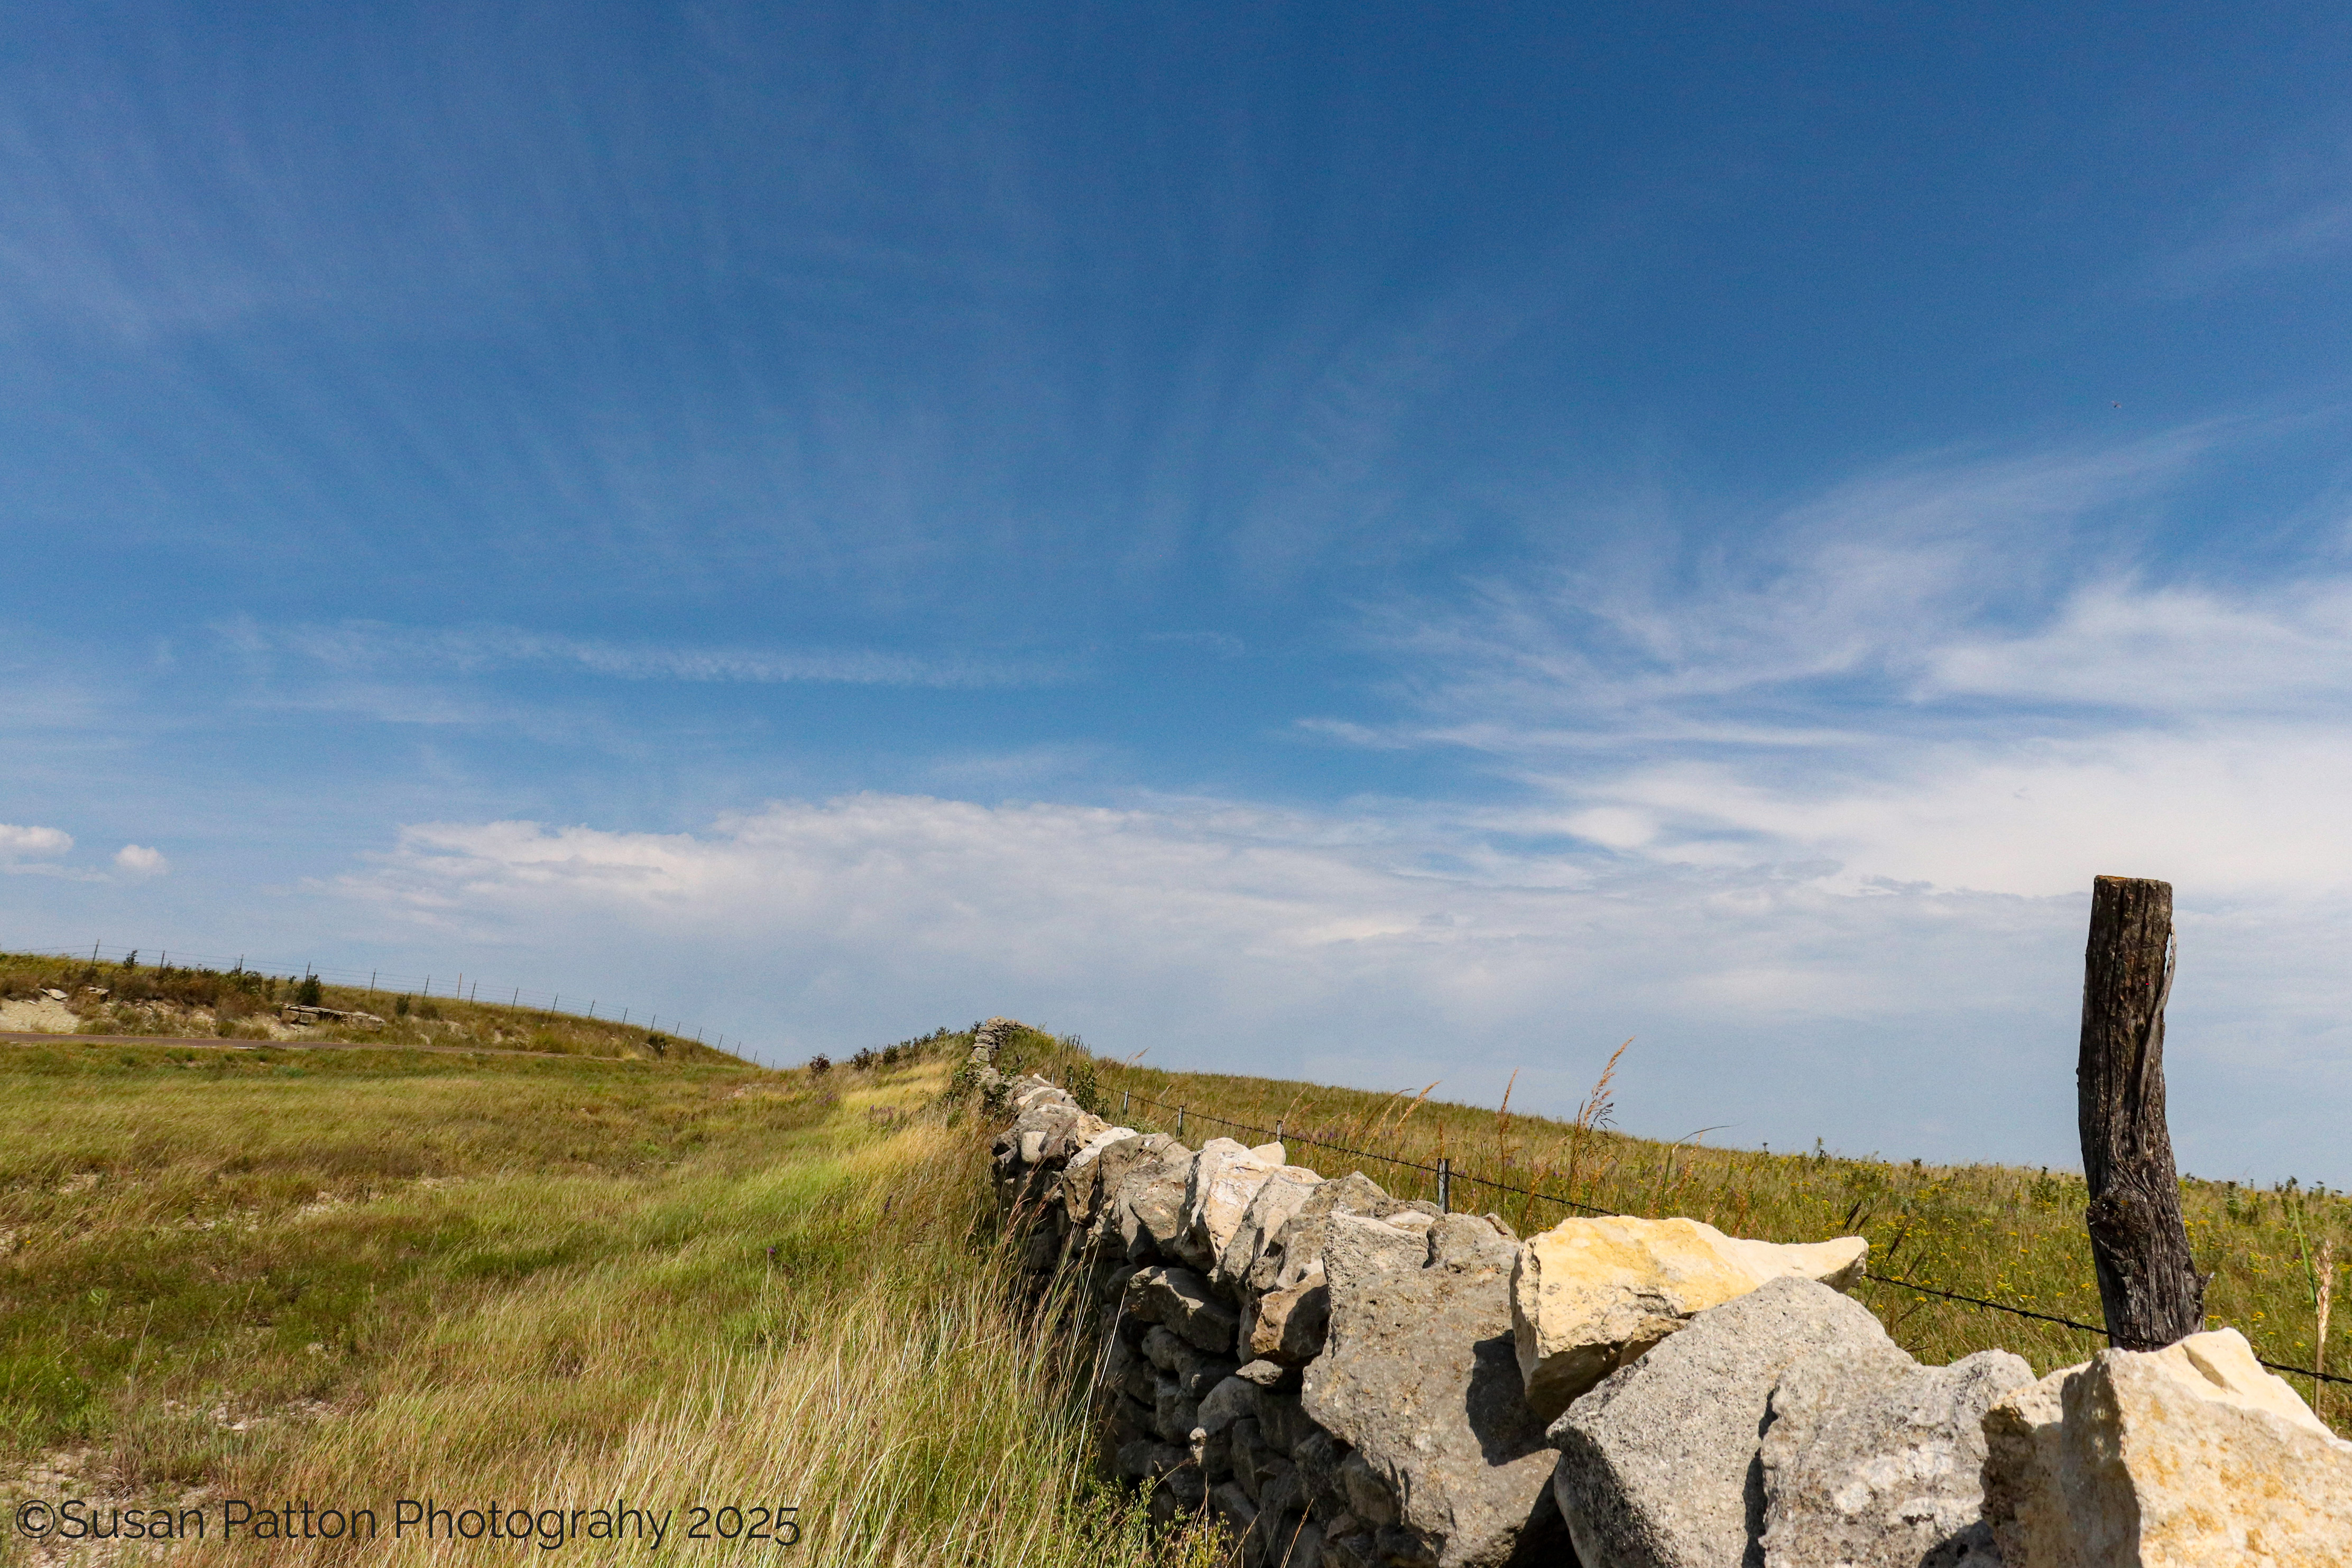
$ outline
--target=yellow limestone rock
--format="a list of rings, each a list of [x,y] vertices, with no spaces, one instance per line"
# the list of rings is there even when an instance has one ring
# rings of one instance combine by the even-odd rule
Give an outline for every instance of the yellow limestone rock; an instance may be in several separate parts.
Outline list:
[[[1517,1358],[1529,1405],[1549,1423],[1576,1397],[1682,1327],[1697,1312],[1746,1294],[1771,1279],[1797,1276],[1843,1289],[1860,1277],[1869,1244],[1858,1236],[1811,1245],[1787,1246],[1728,1237],[1709,1225],[1685,1218],[1656,1220],[1614,1216],[1569,1220],[1522,1243],[1512,1279],[1512,1312]]]
[[[2197,1334],[2158,1352],[2111,1351],[2021,1391],[1988,1412],[1987,1516],[2009,1568],[2340,1568],[2352,1561],[2352,1445],[2334,1437],[2287,1384],[2263,1370],[2236,1330]]]

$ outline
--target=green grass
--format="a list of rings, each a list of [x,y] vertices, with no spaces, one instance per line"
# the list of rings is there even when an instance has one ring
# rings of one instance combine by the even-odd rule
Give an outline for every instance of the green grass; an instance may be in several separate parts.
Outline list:
[[[762,1552],[817,1563],[1207,1563],[1214,1536],[1150,1540],[1132,1503],[1097,1484],[1079,1410],[1085,1351],[1017,1309],[984,1178],[985,1138],[940,1095],[969,1038],[942,1035],[889,1061],[772,1073],[730,1058],[121,1046],[76,1037],[0,1048],[0,1494],[218,1507],[226,1497],[390,1508],[404,1496],[585,1509],[620,1496],[665,1505],[797,1506],[803,1541]],[[1293,1157],[1334,1175],[1359,1163],[1393,1192],[1431,1196],[1426,1176],[1307,1146],[1299,1132],[1459,1170],[1458,1206],[1496,1207],[1524,1234],[1559,1218],[1555,1206],[1478,1194],[1472,1175],[1563,1192],[1620,1213],[1691,1215],[1735,1233],[1788,1241],[1862,1231],[1881,1270],[2096,1321],[2078,1182],[2062,1173],[1666,1147],[1611,1131],[1399,1096],[1121,1066],[1038,1031],[1017,1032],[1002,1065],[1042,1070],[1115,1117],[1123,1089],[1294,1134]],[[2314,1245],[2347,1228],[2338,1197],[2188,1183],[2183,1191],[2212,1310],[2275,1359],[2309,1363],[2313,1311],[2295,1226]],[[1931,1361],[2003,1344],[2046,1368],[2088,1355],[2094,1338],[1870,1285],[1858,1292],[1909,1349]],[[222,1561],[375,1562],[425,1554],[377,1544],[243,1544]],[[510,1561],[522,1546],[436,1542],[435,1561]],[[740,1548],[672,1542],[662,1561],[738,1561]],[[1173,1121],[1135,1107],[1125,1119],[1144,1128]]]
[[[1572,1213],[1558,1205],[1491,1192],[1469,1178],[1562,1194],[1617,1214],[1697,1218],[1735,1235],[1790,1243],[1857,1233],[1870,1237],[1872,1271],[2087,1322],[2103,1321],[2084,1221],[2084,1186],[2077,1174],[1996,1165],[1937,1166],[1827,1154],[1784,1154],[1675,1146],[1574,1123],[1435,1100],[1246,1077],[1171,1072],[1084,1058],[1042,1035],[1027,1048],[1047,1075],[1087,1074],[1101,1113],[1144,1130],[1174,1131],[1174,1115],[1134,1106],[1120,1118],[1121,1090],[1266,1129],[1284,1120],[1286,1131],[1423,1164],[1452,1160],[1455,1207],[1497,1212],[1524,1236],[1548,1227]],[[2268,1360],[2306,1368],[2314,1365],[2316,1307],[2305,1259],[2332,1236],[2339,1258],[2352,1250],[2352,1206],[2335,1193],[2184,1181],[2182,1197],[2197,1265],[2213,1275],[2206,1299],[2210,1326],[2237,1326]],[[1872,1282],[1854,1291],[1911,1352],[1935,1363],[1995,1346],[2017,1352],[2044,1372],[2089,1358],[2104,1338]],[[1400,1196],[1435,1197],[1434,1177],[1292,1141],[1290,1158],[1332,1175],[1358,1167]],[[2327,1370],[2352,1374],[2351,1308],[2341,1293],[2329,1327]],[[2352,1389],[2334,1388],[2315,1401],[2339,1431],[2352,1436]],[[1193,1118],[1184,1131],[1192,1146],[1226,1131]],[[2308,1400],[2315,1394],[2312,1379],[2289,1377]]]
[[[1134,1506],[1095,1483],[1078,1407],[1085,1352],[1015,1310],[984,1181],[985,1138],[940,1107],[957,1039],[887,1068],[772,1074],[738,1063],[440,1055],[396,1050],[207,1052],[78,1042],[0,1048],[0,1468],[9,1496],[75,1494],[163,1506],[296,1499],[389,1510],[404,1496],[584,1508],[620,1495],[666,1507],[796,1505],[804,1540],[782,1554],[814,1563],[1124,1563],[1202,1561],[1205,1537],[1149,1542]],[[417,1549],[243,1542],[233,1561],[410,1561]],[[443,1543],[436,1561],[510,1561],[519,1547]],[[736,1560],[722,1542],[673,1550],[662,1561]]]

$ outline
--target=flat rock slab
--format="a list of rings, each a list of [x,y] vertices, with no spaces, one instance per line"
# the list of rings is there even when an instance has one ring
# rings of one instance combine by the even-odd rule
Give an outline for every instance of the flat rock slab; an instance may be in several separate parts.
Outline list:
[[[1604,1216],[1569,1219],[1523,1243],[1513,1278],[1514,1328],[1518,1358],[1531,1405],[1549,1421],[1612,1372],[1638,1357],[1700,1312],[1752,1290],[1769,1279],[1801,1277],[1843,1289],[1860,1276],[1868,1243],[1857,1237],[1795,1247],[1732,1237],[1704,1223],[1683,1217],[1658,1219]]]
[[[1554,1490],[1584,1568],[1737,1568],[1759,1563],[1766,1502],[1759,1448],[1774,1389],[1790,1365],[1816,1352],[1851,1359],[1907,1360],[1868,1310],[1824,1285],[1783,1278],[1696,1315],[1688,1325],[1577,1400],[1549,1430],[1561,1453]]]
[[[1791,1363],[1770,1398],[1771,1418],[1759,1449],[1767,1506],[1762,1546],[1766,1568],[1999,1568],[2001,1559],[1983,1516],[1984,1415],[1996,1401],[2034,1382],[2029,1363],[2009,1352],[1990,1350],[1941,1368],[1919,1366],[1898,1351],[1884,1353],[1811,1355]]]
[[[2010,1395],[1988,1413],[1987,1511],[2008,1568],[2323,1568],[2352,1563],[2352,1446],[2328,1433],[2288,1384],[2262,1369],[2241,1334],[2227,1329],[2196,1335],[2159,1352],[2109,1351]]]
[[[1322,1251],[1331,1304],[1326,1351],[1306,1370],[1302,1398],[1305,1414],[1357,1451],[1381,1496],[1398,1499],[1400,1549],[1446,1568],[1559,1563],[1565,1556],[1559,1521],[1547,1495],[1555,1457],[1545,1447],[1541,1425],[1526,1405],[1510,1338],[1508,1273],[1517,1244],[1486,1220],[1453,1215],[1423,1231],[1340,1214],[1330,1216]]]

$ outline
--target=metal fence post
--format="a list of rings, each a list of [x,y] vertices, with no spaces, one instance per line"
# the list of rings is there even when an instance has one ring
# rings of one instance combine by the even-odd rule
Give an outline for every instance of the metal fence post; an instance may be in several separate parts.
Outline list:
[[[1121,1112],[1122,1121],[1129,1115],[1130,1091],[1122,1090]]]
[[[1274,1138],[1276,1142],[1282,1142],[1286,1122],[1286,1118],[1277,1118],[1276,1125],[1274,1131]]]
[[[1451,1164],[1450,1158],[1441,1157],[1438,1162],[1437,1177],[1437,1202],[1442,1214],[1450,1214],[1450,1197]]]
[[[1176,1128],[1175,1135],[1181,1140],[1184,1130],[1185,1112],[1183,1108],[1180,1106],[1177,1110]]]

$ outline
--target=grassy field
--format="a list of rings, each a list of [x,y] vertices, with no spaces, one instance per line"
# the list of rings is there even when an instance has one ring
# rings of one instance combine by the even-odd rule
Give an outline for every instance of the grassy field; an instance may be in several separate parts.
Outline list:
[[[1121,1092],[1189,1109],[1184,1138],[1194,1146],[1226,1131],[1199,1119],[1202,1113],[1291,1133],[1290,1158],[1332,1175],[1358,1167],[1402,1197],[1434,1197],[1433,1177],[1304,1144],[1297,1134],[1432,1166],[1442,1153],[1454,1164],[1454,1207],[1497,1212],[1524,1236],[1570,1215],[1559,1205],[1481,1189],[1470,1177],[1568,1196],[1613,1213],[1696,1217],[1734,1235],[1788,1242],[1860,1233],[1872,1240],[1872,1271],[2095,1324],[2103,1319],[2084,1224],[2084,1189],[2079,1175],[1996,1165],[1948,1166],[1674,1146],[1617,1132],[1605,1083],[1573,1123],[1438,1101],[1260,1079],[1160,1071],[1038,1049],[1048,1074],[1081,1074],[1102,1113],[1143,1130],[1175,1131],[1174,1115],[1129,1101],[1122,1118]],[[2186,1181],[2182,1195],[2198,1267],[2213,1274],[2206,1298],[2211,1326],[2237,1326],[2270,1361],[2314,1366],[2318,1249],[2332,1237],[2341,1258],[2352,1236],[2352,1206],[2335,1193]],[[1868,1282],[1855,1290],[1912,1353],[1935,1363],[1994,1346],[2018,1352],[2042,1372],[2084,1360],[2105,1343],[2098,1336]],[[2352,1374],[2348,1304],[2331,1317],[2326,1370]],[[2352,1436],[2352,1388],[2332,1388],[2315,1401],[2338,1431]],[[2308,1377],[2289,1379],[2310,1399],[2315,1387]]]
[[[969,1039],[944,1034],[861,1064],[772,1073],[727,1058],[110,1045],[80,1037],[0,1047],[0,1489],[11,1511],[22,1499],[204,1511],[214,1557],[238,1562],[509,1561],[532,1545],[390,1538],[403,1498],[454,1510],[526,1509],[530,1531],[584,1530],[622,1504],[667,1516],[659,1561],[862,1563],[1209,1563],[1213,1537],[1150,1541],[1133,1507],[1095,1483],[1078,1408],[1083,1354],[1015,1310],[983,1177],[985,1138],[940,1092]],[[1693,1215],[1735,1233],[1791,1241],[1862,1231],[1879,1271],[2096,1321],[2078,1182],[2062,1173],[1674,1148],[1614,1131],[1602,1091],[1577,1124],[1302,1084],[1146,1070],[1024,1030],[1003,1065],[1042,1070],[1115,1118],[1127,1093],[1189,1107],[1188,1142],[1216,1134],[1204,1114],[1288,1131],[1293,1158],[1333,1174],[1359,1166],[1401,1194],[1432,1195],[1427,1176],[1308,1145],[1307,1136],[1423,1163],[1454,1162],[1456,1206],[1496,1209],[1525,1234],[1560,1216],[1555,1205],[1477,1190],[1473,1176],[1567,1194],[1617,1213]],[[2352,1228],[2335,1194],[2189,1184],[2185,1194],[2212,1311],[2274,1359],[2310,1364],[2315,1319],[2305,1251]],[[1906,1345],[1932,1362],[2000,1344],[2046,1368],[2088,1355],[2093,1337],[1873,1284],[1858,1292]],[[217,1540],[227,1503],[374,1510],[376,1540],[310,1541]],[[745,1510],[793,1508],[797,1543],[682,1541],[696,1506]],[[114,1562],[101,1546],[29,1545],[5,1534],[0,1563]],[[590,1561],[655,1560],[649,1542],[569,1542]],[[1128,1123],[1172,1129],[1173,1115],[1127,1103]]]
[[[47,990],[64,993],[71,1032],[133,1036],[210,1037],[232,1040],[479,1047],[611,1058],[720,1062],[737,1059],[695,1040],[604,1018],[441,996],[412,995],[240,970],[231,972],[0,952],[0,1004],[37,1002]],[[277,1016],[282,1004],[299,1003],[381,1017],[383,1027],[331,1023],[288,1027]]]
[[[514,1561],[531,1545],[390,1540],[399,1499],[530,1511],[530,1529],[594,1530],[597,1507],[668,1510],[662,1562],[786,1559],[822,1563],[1118,1564],[1205,1561],[1205,1540],[1148,1542],[1134,1510],[1094,1484],[1075,1399],[1084,1363],[1012,1310],[985,1196],[985,1142],[939,1103],[957,1039],[872,1068],[772,1073],[737,1063],[106,1046],[67,1039],[0,1048],[0,1475],[6,1498],[205,1510],[218,1560],[241,1562]],[[257,1510],[288,1502],[377,1512],[375,1542],[241,1540],[224,1556],[218,1529],[229,1499]],[[709,1530],[758,1528],[750,1510],[794,1507],[795,1545],[682,1541],[696,1504],[715,1510]],[[109,1562],[98,1546],[29,1548],[10,1534],[0,1562]],[[574,1541],[568,1561],[655,1560],[651,1550]]]

